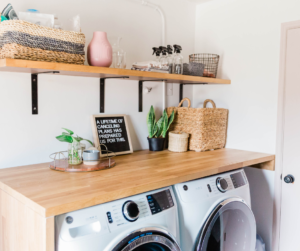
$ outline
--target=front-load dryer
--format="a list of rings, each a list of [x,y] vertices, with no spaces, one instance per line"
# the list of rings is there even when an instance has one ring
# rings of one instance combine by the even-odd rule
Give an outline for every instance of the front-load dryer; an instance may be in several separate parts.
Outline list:
[[[174,186],[175,195],[178,203],[180,228],[181,244],[181,249],[185,251],[254,251],[256,240],[256,224],[255,219],[250,207],[251,203],[249,186],[246,175],[243,169],[237,170],[213,176],[178,184]]]
[[[162,189],[103,204],[80,210],[57,216],[55,220],[56,228],[56,251],[180,251],[179,242],[179,229],[177,204],[171,187]]]

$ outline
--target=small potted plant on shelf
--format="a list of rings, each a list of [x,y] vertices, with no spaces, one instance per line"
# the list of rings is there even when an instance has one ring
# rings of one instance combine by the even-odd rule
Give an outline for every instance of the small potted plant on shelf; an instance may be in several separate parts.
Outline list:
[[[149,149],[151,151],[162,151],[164,148],[166,135],[168,130],[174,119],[174,110],[172,113],[168,119],[168,117],[167,112],[164,110],[163,114],[160,119],[156,122],[155,114],[153,106],[151,106],[150,110],[147,116],[147,122],[149,137],[148,135]]]
[[[67,132],[62,132],[62,135],[55,137],[60,141],[69,143],[68,150],[68,160],[69,164],[73,165],[77,165],[82,163],[82,154],[83,150],[80,145],[80,143],[83,139],[84,140],[88,142],[92,145],[94,144],[89,140],[79,137],[78,134],[75,138],[74,133],[74,132],[68,129],[64,128],[61,129],[63,129]]]

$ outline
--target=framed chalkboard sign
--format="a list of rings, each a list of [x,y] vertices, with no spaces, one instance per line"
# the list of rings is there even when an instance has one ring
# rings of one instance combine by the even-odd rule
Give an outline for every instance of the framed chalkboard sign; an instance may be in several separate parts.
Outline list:
[[[127,154],[133,152],[131,140],[127,123],[127,115],[92,115],[92,124],[93,134],[95,145],[98,148],[101,143],[107,146],[108,150],[113,152],[117,155]],[[106,152],[101,153],[102,155],[106,154]],[[101,150],[105,150],[103,147]]]

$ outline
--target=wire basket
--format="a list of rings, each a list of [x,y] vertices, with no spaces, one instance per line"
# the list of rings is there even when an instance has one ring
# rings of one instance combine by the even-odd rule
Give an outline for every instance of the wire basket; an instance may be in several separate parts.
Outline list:
[[[219,60],[220,56],[215,54],[201,53],[199,54],[193,54],[189,56],[189,62],[192,62],[201,63],[205,65],[203,76],[204,77],[216,78],[217,74]]]

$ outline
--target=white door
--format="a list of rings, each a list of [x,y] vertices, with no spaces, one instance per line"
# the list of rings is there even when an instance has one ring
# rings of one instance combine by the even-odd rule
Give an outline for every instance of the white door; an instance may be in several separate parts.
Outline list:
[[[279,251],[300,251],[300,175],[300,28],[286,29],[286,39],[285,58],[285,67],[283,79],[284,86],[283,93],[278,94],[283,96],[282,105],[282,136],[281,161],[282,165],[281,202],[281,210]],[[293,181],[291,175],[293,176],[295,180]]]

